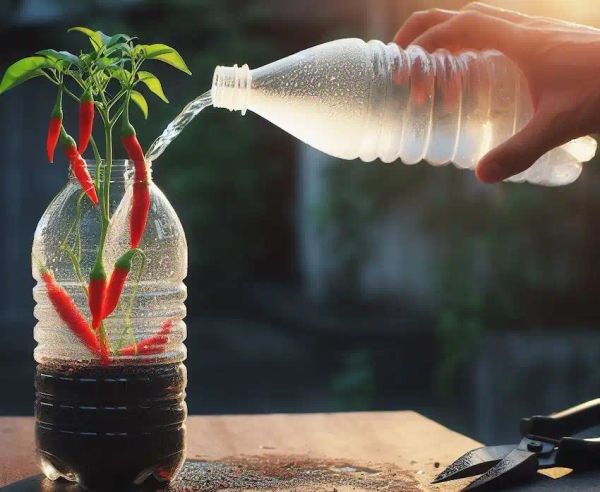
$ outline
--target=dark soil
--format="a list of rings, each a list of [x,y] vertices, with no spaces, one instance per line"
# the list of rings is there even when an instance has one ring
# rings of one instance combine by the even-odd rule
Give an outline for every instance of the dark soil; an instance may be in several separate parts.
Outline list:
[[[98,367],[90,365],[73,365],[65,366],[44,364],[36,368],[36,437],[38,453],[44,463],[90,488],[111,487],[145,479],[153,474],[159,479],[168,480],[179,467],[185,457],[185,427],[186,409],[184,401],[186,378],[185,368],[179,364]]]

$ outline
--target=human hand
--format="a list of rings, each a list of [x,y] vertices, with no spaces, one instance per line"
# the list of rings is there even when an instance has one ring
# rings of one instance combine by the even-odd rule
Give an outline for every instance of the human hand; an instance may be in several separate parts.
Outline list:
[[[524,171],[546,152],[575,138],[600,131],[600,30],[551,18],[535,17],[478,3],[471,3],[460,11],[435,9],[413,13],[396,34],[394,41],[402,47],[415,43],[430,52],[443,47],[451,51],[494,49],[501,51],[517,64],[527,79],[534,109],[534,116],[519,132],[488,153],[479,161],[476,172],[478,179],[486,183],[494,183]]]

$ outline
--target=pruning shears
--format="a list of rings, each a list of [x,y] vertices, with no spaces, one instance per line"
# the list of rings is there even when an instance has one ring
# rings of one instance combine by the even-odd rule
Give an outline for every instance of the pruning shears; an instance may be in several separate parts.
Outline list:
[[[600,424],[600,397],[551,415],[539,415],[521,419],[520,425],[521,441],[516,445],[486,446],[467,452],[444,470],[432,483],[438,483],[456,479],[481,475],[462,490],[475,490],[480,491],[497,490],[535,478],[538,470],[559,467],[581,470],[600,469],[600,438],[590,439],[577,438],[573,436]]]

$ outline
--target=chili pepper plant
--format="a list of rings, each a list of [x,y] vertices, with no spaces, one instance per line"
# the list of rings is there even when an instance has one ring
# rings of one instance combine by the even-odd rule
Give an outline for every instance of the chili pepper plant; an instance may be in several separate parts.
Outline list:
[[[189,69],[177,51],[166,44],[139,44],[136,39],[125,34],[108,35],[85,27],[75,27],[69,30],[87,36],[91,47],[77,55],[69,52],[46,49],[13,63],[6,71],[0,84],[0,94],[32,79],[45,79],[56,87],[57,96],[51,109],[46,142],[46,153],[49,162],[53,163],[56,146],[60,145],[72,172],[82,189],[73,228],[80,227],[81,201],[87,198],[96,209],[101,225],[95,260],[89,272],[82,271],[81,258],[74,248],[65,247],[74,271],[87,297],[90,315],[88,319],[56,279],[50,267],[37,258],[33,258],[45,287],[51,304],[62,321],[95,358],[107,365],[115,355],[133,356],[162,353],[167,345],[172,322],[166,318],[154,335],[137,342],[130,322],[126,322],[119,340],[109,340],[103,323],[123,301],[122,294],[126,282],[133,282],[133,293],[124,309],[130,311],[145,261],[145,255],[140,247],[146,226],[150,206],[149,169],[130,117],[130,105],[138,106],[144,118],[148,117],[148,103],[140,88],[147,90],[168,104],[160,81],[154,74],[141,69],[147,61],[161,61],[190,75]],[[115,132],[134,167],[129,227],[130,249],[123,252],[107,275],[105,260],[105,248],[108,228],[111,222],[110,194]],[[63,120],[63,100],[66,96],[79,104],[77,142]],[[90,148],[95,164],[95,180],[91,175],[83,156]],[[104,141],[100,146],[93,138],[93,126],[102,125]],[[132,261],[138,257],[138,271],[130,277]]]

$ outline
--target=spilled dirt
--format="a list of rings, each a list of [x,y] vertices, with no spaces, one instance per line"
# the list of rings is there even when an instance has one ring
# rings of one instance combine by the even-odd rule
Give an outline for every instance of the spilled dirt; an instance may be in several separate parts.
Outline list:
[[[225,458],[217,462],[196,460],[186,462],[177,479],[164,491],[173,492],[254,491],[300,491],[323,492],[369,491],[394,492],[417,492],[421,490],[412,472],[401,469],[393,465],[374,465],[362,466],[342,460],[325,460],[298,455],[268,455]]]

